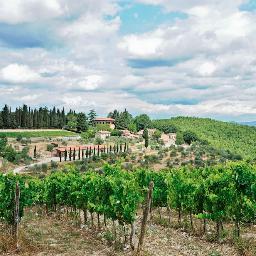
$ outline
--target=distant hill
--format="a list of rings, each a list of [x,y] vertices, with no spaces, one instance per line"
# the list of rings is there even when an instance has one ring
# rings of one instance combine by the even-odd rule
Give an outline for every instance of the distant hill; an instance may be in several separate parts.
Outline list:
[[[251,121],[253,122],[240,122],[240,124],[245,125],[252,126],[256,126],[256,121]]]
[[[168,124],[176,126],[178,130],[182,131],[186,131],[188,130],[196,133],[199,138],[203,140],[206,140],[213,146],[220,149],[230,150],[231,152],[239,154],[245,159],[252,158],[256,158],[256,127],[227,122],[219,121],[207,118],[181,117],[176,117],[176,118],[157,120],[152,121],[155,125],[164,124]]]

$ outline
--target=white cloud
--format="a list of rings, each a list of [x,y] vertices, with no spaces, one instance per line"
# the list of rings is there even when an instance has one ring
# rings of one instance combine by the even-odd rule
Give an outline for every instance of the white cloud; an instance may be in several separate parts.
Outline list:
[[[1,76],[3,80],[12,83],[17,83],[15,84],[22,83],[29,83],[37,81],[40,77],[41,76],[29,67],[25,65],[13,64],[11,64],[1,69]]]
[[[98,88],[103,81],[103,78],[101,76],[97,75],[91,75],[86,77],[85,78],[85,79],[78,82],[78,86],[83,89],[88,90],[94,90]]]
[[[43,0],[45,1],[37,0],[10,0],[6,1],[0,1],[0,21],[6,23],[14,24],[19,23],[35,21],[47,19],[57,17],[64,13],[63,7],[60,2],[61,1],[55,0]]]
[[[141,36],[131,35],[125,36],[122,41],[122,42],[119,43],[119,48],[123,50],[126,50],[131,56],[140,57],[144,57],[148,58],[148,57],[160,55],[161,48],[160,48],[163,42],[163,38],[159,36],[150,34],[150,35]]]
[[[208,62],[206,62],[202,64],[198,67],[198,71],[200,75],[205,76],[209,76],[213,74],[213,73],[216,69],[216,67],[214,63]]]

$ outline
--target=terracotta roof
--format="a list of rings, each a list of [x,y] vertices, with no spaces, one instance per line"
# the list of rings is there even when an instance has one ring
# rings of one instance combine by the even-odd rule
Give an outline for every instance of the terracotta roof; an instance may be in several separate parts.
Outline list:
[[[112,118],[102,117],[97,117],[93,120],[96,121],[110,121],[114,122],[116,120]]]

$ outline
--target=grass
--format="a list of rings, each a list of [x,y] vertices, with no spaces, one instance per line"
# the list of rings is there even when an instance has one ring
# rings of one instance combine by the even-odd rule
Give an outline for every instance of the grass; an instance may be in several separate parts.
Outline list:
[[[48,130],[40,131],[42,130],[34,131],[36,130],[28,131],[29,130],[23,131],[18,131],[15,130],[11,131],[0,131],[0,137],[3,136],[5,136],[11,138],[15,138],[18,136],[22,136],[23,138],[38,137],[52,137],[71,136],[75,136],[78,134],[68,131],[62,130],[58,130],[50,131],[52,130],[46,131]]]

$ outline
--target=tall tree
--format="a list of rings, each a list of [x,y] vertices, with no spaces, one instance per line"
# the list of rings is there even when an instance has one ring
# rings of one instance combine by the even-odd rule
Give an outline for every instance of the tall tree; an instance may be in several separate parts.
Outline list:
[[[10,125],[10,116],[9,109],[7,105],[5,105],[2,112],[2,121],[3,119],[4,128],[11,128]]]
[[[148,148],[149,144],[149,137],[148,130],[146,127],[143,132],[143,137],[145,141],[145,147]]]
[[[89,124],[92,125],[94,124],[94,119],[95,119],[97,115],[95,110],[93,109],[91,110],[90,111],[88,115],[89,120]]]
[[[82,113],[78,113],[77,118],[77,130],[80,131],[86,131],[88,128],[88,123],[87,118],[85,114],[81,112]]]

